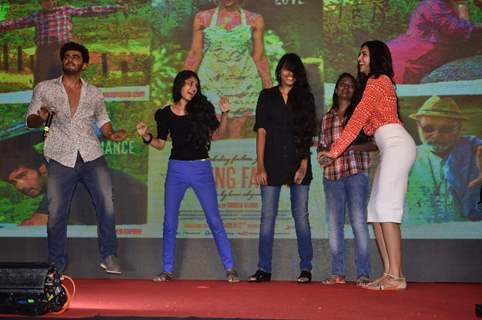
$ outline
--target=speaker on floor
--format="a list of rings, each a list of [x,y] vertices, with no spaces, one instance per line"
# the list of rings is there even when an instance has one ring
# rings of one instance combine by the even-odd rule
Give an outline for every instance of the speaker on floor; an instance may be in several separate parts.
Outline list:
[[[0,313],[32,315],[39,315],[51,312],[60,311],[67,300],[67,294],[61,283],[61,277],[54,267],[46,263],[0,263]]]

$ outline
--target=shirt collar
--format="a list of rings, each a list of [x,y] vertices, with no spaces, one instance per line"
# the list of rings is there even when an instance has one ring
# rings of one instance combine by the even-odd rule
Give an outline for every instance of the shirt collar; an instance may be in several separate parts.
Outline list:
[[[61,76],[55,79],[55,82],[60,85],[63,85],[62,80],[63,79],[63,75],[61,75]],[[86,86],[88,84],[87,81],[82,78],[80,78],[82,85],[82,87]]]
[[[333,107],[332,106],[328,112],[331,116],[338,119],[343,122],[346,118],[346,112],[344,118],[342,119],[339,118],[338,113],[336,108]]]

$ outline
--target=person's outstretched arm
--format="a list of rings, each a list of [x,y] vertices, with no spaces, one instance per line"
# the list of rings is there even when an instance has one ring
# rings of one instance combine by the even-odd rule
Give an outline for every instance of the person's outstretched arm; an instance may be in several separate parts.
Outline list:
[[[34,14],[30,15],[22,18],[0,22],[0,32],[3,32],[11,30],[25,28],[29,27],[34,26]]]
[[[111,122],[107,122],[101,127],[101,131],[104,137],[109,140],[117,142],[123,141],[126,137],[126,131],[123,129],[114,130]]]
[[[144,142],[159,150],[162,150],[165,146],[165,144],[166,140],[158,138],[153,138],[153,134],[149,133],[147,125],[143,122],[141,122],[137,124],[136,129],[138,134],[142,137]]]
[[[331,146],[329,156],[333,158],[336,158],[342,154],[346,149],[356,138],[364,126],[370,118],[377,104],[379,104],[382,99],[384,92],[382,85],[378,79],[369,79],[361,100],[356,107],[352,116],[343,130],[342,134]]]
[[[120,11],[124,12],[124,14],[128,14],[128,5],[121,1],[117,1],[117,4],[112,5],[98,6],[91,6],[83,7],[79,8],[70,6],[66,6],[68,12],[73,16],[98,16],[105,15],[113,13]]]

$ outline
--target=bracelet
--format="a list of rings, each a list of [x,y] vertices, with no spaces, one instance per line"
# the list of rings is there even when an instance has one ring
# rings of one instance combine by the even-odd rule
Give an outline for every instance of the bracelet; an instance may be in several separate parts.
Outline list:
[[[150,144],[153,138],[153,136],[150,132],[148,135],[149,135],[149,139],[147,140],[146,141],[142,135],[142,138],[143,142],[146,144]]]

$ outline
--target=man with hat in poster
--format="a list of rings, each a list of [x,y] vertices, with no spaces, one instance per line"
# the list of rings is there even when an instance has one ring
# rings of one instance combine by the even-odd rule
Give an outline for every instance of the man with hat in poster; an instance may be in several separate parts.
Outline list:
[[[482,220],[482,210],[477,204],[479,197],[479,191],[482,180],[481,168],[482,140],[475,136],[461,135],[463,121],[467,120],[454,100],[448,97],[431,96],[416,113],[409,116],[417,122],[418,131],[422,144],[417,147],[417,158],[410,172],[407,195],[407,209],[406,222],[418,224],[427,223],[440,223],[452,221],[471,221]]]

